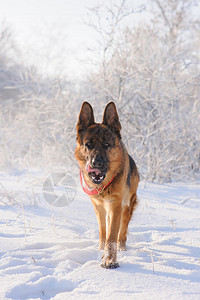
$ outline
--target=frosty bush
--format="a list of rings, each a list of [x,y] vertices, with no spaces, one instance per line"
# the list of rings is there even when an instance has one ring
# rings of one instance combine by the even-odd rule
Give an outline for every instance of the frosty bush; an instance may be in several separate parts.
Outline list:
[[[129,26],[124,19],[128,17],[131,25],[130,15],[134,19],[134,13],[126,8],[126,1],[120,1],[121,5],[115,5],[107,8],[106,26],[102,25],[101,7],[92,11],[92,15],[96,17],[96,23],[93,17],[91,25],[99,35],[99,46],[100,60],[95,61],[99,69],[90,76],[91,88],[91,99],[95,96],[95,100],[101,108],[109,100],[114,100],[117,104],[124,131],[125,142],[139,166],[141,173],[147,180],[165,181],[189,179],[199,173],[200,165],[200,134],[198,125],[200,120],[199,81],[199,61],[197,43],[197,35],[195,23],[188,19],[188,10],[191,5],[191,1],[169,1],[165,2],[153,1],[156,17],[149,25]]]
[[[42,78],[34,67],[29,68],[17,63],[14,55],[8,58],[7,49],[11,49],[15,53],[14,43],[7,30],[2,29],[0,36],[0,49],[2,50],[0,54],[0,124],[1,128],[0,135],[0,161],[1,169],[15,169],[30,167],[41,167],[45,168],[54,167],[66,167],[73,164],[73,151],[75,143],[75,118],[74,114],[79,108],[79,101],[77,104],[77,93],[70,82],[56,78]],[[3,51],[4,44],[6,44],[5,51]]]

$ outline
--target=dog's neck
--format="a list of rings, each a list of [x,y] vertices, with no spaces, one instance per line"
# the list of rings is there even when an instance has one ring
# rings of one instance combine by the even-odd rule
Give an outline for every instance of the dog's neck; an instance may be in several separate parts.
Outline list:
[[[85,193],[89,195],[95,195],[102,196],[103,193],[106,188],[111,184],[114,179],[116,175],[114,175],[112,179],[108,182],[108,184],[104,186],[104,185],[101,184],[95,187],[90,187],[85,181],[83,172],[80,168],[80,180],[82,188]]]

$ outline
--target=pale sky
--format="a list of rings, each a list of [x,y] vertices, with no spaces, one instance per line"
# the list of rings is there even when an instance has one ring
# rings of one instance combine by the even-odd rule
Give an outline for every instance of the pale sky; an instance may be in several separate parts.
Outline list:
[[[92,43],[93,34],[87,26],[83,24],[83,19],[85,19],[87,12],[87,7],[92,7],[101,2],[97,0],[22,0],[0,0],[0,26],[4,20],[12,29],[16,40],[23,52],[24,62],[39,65],[41,69],[46,69],[50,70],[52,66],[57,64],[59,69],[62,63],[61,60],[65,58],[62,68],[67,68],[66,73],[69,73],[68,69],[75,77],[77,72],[81,72],[79,69],[79,59],[83,58],[84,45]]]
[[[81,22],[81,18],[86,15],[87,7],[91,7],[101,1],[95,0],[74,0],[76,1],[68,0],[5,0],[0,0],[0,16],[1,20],[5,19],[8,23],[12,25],[17,35],[24,37],[27,33],[27,37],[31,31],[38,29],[44,24],[50,25],[55,24],[59,24],[65,29],[67,33],[75,39],[80,38],[86,34],[86,29],[82,26]]]

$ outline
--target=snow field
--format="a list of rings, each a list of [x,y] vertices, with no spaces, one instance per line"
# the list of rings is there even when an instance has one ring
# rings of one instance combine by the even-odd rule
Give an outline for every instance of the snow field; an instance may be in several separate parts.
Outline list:
[[[130,224],[127,246],[127,251],[118,253],[119,268],[115,270],[107,270],[100,267],[102,252],[98,250],[98,226],[93,208],[89,198],[79,188],[76,198],[70,205],[63,208],[55,208],[46,203],[41,194],[39,194],[40,200],[39,207],[24,205],[5,205],[5,201],[0,210],[0,276],[1,280],[0,299],[121,299],[200,299],[200,237],[199,218],[200,190],[198,185],[173,184],[169,185],[145,184],[141,183],[138,194],[140,203]],[[4,183],[7,190],[10,182],[10,189],[20,190],[17,182],[10,181],[8,177]],[[21,190],[25,190],[25,185],[21,184]],[[38,194],[39,188],[35,187]]]

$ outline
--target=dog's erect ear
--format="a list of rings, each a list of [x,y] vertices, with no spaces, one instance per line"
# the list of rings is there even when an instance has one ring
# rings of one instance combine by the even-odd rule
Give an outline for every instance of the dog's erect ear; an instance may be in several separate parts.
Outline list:
[[[112,131],[117,134],[120,139],[121,137],[120,133],[121,127],[121,126],[118,115],[116,107],[114,102],[109,102],[105,108],[104,113],[103,120],[102,124],[103,124],[109,127],[111,130]]]
[[[78,121],[77,126],[77,131],[79,132],[88,128],[89,126],[94,124],[95,123],[94,120],[93,108],[92,107],[89,103],[85,101],[82,105],[80,112]]]

